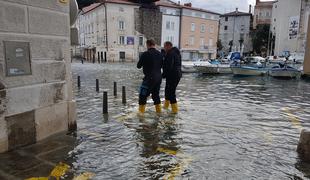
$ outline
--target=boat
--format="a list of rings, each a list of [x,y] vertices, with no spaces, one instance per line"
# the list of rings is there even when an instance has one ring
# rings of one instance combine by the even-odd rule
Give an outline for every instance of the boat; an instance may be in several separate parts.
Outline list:
[[[198,71],[194,68],[194,61],[183,61],[182,64],[182,72],[185,73],[194,73]]]
[[[268,70],[267,69],[262,67],[246,66],[241,65],[241,66],[232,65],[230,68],[231,68],[233,74],[237,76],[262,76],[266,74],[267,74]]]
[[[268,70],[266,67],[265,59],[260,57],[248,57],[250,58],[245,58],[245,61],[243,61],[244,64],[238,61],[233,62],[230,66],[233,74],[237,76],[261,76],[267,74]],[[261,63],[262,61],[264,64],[264,65]]]
[[[219,62],[221,61],[215,60],[208,60],[206,61],[199,61],[194,63],[194,67],[197,71],[198,72],[204,74],[228,74],[232,73],[229,63]]]
[[[289,66],[286,64],[279,64],[277,65],[272,67],[269,71],[269,75],[273,77],[280,78],[298,78],[300,77],[302,73],[299,69]]]

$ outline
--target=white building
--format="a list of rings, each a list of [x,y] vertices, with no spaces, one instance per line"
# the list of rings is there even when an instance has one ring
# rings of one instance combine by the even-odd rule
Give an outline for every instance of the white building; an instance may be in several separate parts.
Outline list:
[[[244,53],[250,53],[252,50],[252,42],[250,35],[251,27],[252,19],[251,21],[252,15],[251,13],[241,12],[236,9],[236,11],[219,16],[221,17],[220,22],[220,30],[219,39],[221,40],[224,50],[226,54],[229,52],[230,48],[230,42],[232,41],[233,43],[231,51],[241,51]],[[244,42],[240,43],[240,40]]]
[[[271,30],[273,35],[275,38],[275,44],[274,55],[288,55],[291,53],[300,51],[299,44],[299,38],[298,40],[299,32],[298,34],[299,28],[300,17],[301,7],[301,0],[281,0],[273,4],[272,21]]]
[[[162,13],[162,29],[161,46],[163,47],[165,42],[168,41],[172,42],[175,47],[180,47],[180,20],[181,6],[171,1],[167,0],[162,0],[157,3],[156,3]]]
[[[133,3],[123,0],[115,1],[111,0],[107,0],[103,3],[96,3],[83,9],[83,14],[79,16],[80,44],[83,50],[85,58],[90,61],[109,61],[113,62],[126,61],[137,61],[139,57],[139,53],[144,50],[145,42],[145,37],[135,30],[135,9],[139,8],[138,4]]]

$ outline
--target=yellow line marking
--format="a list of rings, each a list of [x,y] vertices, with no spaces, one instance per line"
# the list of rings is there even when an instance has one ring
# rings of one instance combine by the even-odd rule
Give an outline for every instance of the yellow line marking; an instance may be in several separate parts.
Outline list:
[[[56,178],[56,180],[60,180],[61,177],[65,175],[68,170],[69,170],[70,166],[64,163],[59,163],[59,164],[55,166],[55,167],[52,171],[48,177],[36,177],[25,179],[28,180],[48,180],[52,177]]]
[[[95,176],[95,174],[90,172],[86,172],[79,175],[80,176],[74,177],[74,179],[72,180],[88,180]]]
[[[158,149],[157,147],[157,151],[163,153],[170,155],[174,155],[174,157],[177,153],[177,151],[164,148],[159,147]]]
[[[301,122],[298,117],[298,116],[292,114],[290,110],[287,108],[285,108],[281,109],[285,112],[284,113],[289,119],[294,127],[300,130],[302,130],[302,126]]]

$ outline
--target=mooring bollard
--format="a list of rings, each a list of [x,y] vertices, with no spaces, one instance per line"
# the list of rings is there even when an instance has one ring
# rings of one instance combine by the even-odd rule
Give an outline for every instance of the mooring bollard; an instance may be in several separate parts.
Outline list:
[[[124,86],[122,86],[122,103],[125,104],[126,104],[126,87]]]
[[[104,91],[103,94],[103,114],[107,114],[108,112],[108,95],[106,91]]]
[[[117,94],[117,82],[114,82],[114,95],[116,98]]]
[[[82,58],[81,63],[84,64],[84,60]]]
[[[99,79],[96,79],[96,92],[99,92]]]
[[[78,76],[78,88],[80,88],[81,87],[80,76]]]
[[[301,159],[304,161],[310,162],[310,131],[307,131],[303,129],[301,132],[299,143],[297,148],[297,152],[299,153]]]

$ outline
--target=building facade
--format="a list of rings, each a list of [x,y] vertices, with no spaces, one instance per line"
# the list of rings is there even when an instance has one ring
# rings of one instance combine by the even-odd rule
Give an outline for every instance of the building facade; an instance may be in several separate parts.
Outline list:
[[[0,0],[1,23],[0,30],[0,135],[0,152],[10,150],[37,142],[54,134],[60,132],[76,127],[75,118],[75,109],[76,105],[73,99],[72,83],[70,57],[70,14],[69,1],[12,1]]]
[[[182,55],[183,60],[188,60],[207,59],[216,58],[217,50],[218,31],[219,23],[219,18],[220,14],[201,9],[191,7],[191,4],[186,4],[182,6],[181,15],[181,30],[180,43],[181,47],[180,47]]]
[[[230,50],[233,51],[238,51],[243,53],[248,54],[252,51],[252,41],[250,35],[252,25],[252,14],[250,13],[240,12],[237,8],[236,11],[222,15],[220,17],[220,24],[219,39],[221,40],[223,47],[223,53],[228,54]]]
[[[180,46],[180,30],[181,10],[181,6],[173,2],[167,0],[165,1],[160,1],[156,4],[160,9],[162,13],[162,22],[161,26],[162,31],[161,40],[161,47],[165,46],[164,45],[164,42],[168,41],[172,42],[174,46],[179,48]]]
[[[80,45],[85,59],[92,62],[105,62],[109,61],[112,62],[137,61],[141,52],[145,50],[145,37],[135,29],[135,11],[140,8],[138,4],[123,0],[115,1],[111,0],[107,0],[103,3],[96,3],[83,9],[83,13],[79,17],[79,21]]]
[[[274,55],[281,56],[287,56],[292,53],[296,53],[302,51],[304,52],[304,48],[299,48],[302,41],[299,37],[300,37],[300,20],[305,21],[306,18],[301,19],[301,0],[293,0],[295,1],[287,0],[280,0],[273,4],[272,20],[271,31],[273,36],[275,40]]]
[[[273,5],[274,1],[266,1],[262,2],[261,0],[256,0],[256,4],[254,10],[253,28],[256,29],[257,26],[260,25],[269,25],[271,24],[272,14]]]

